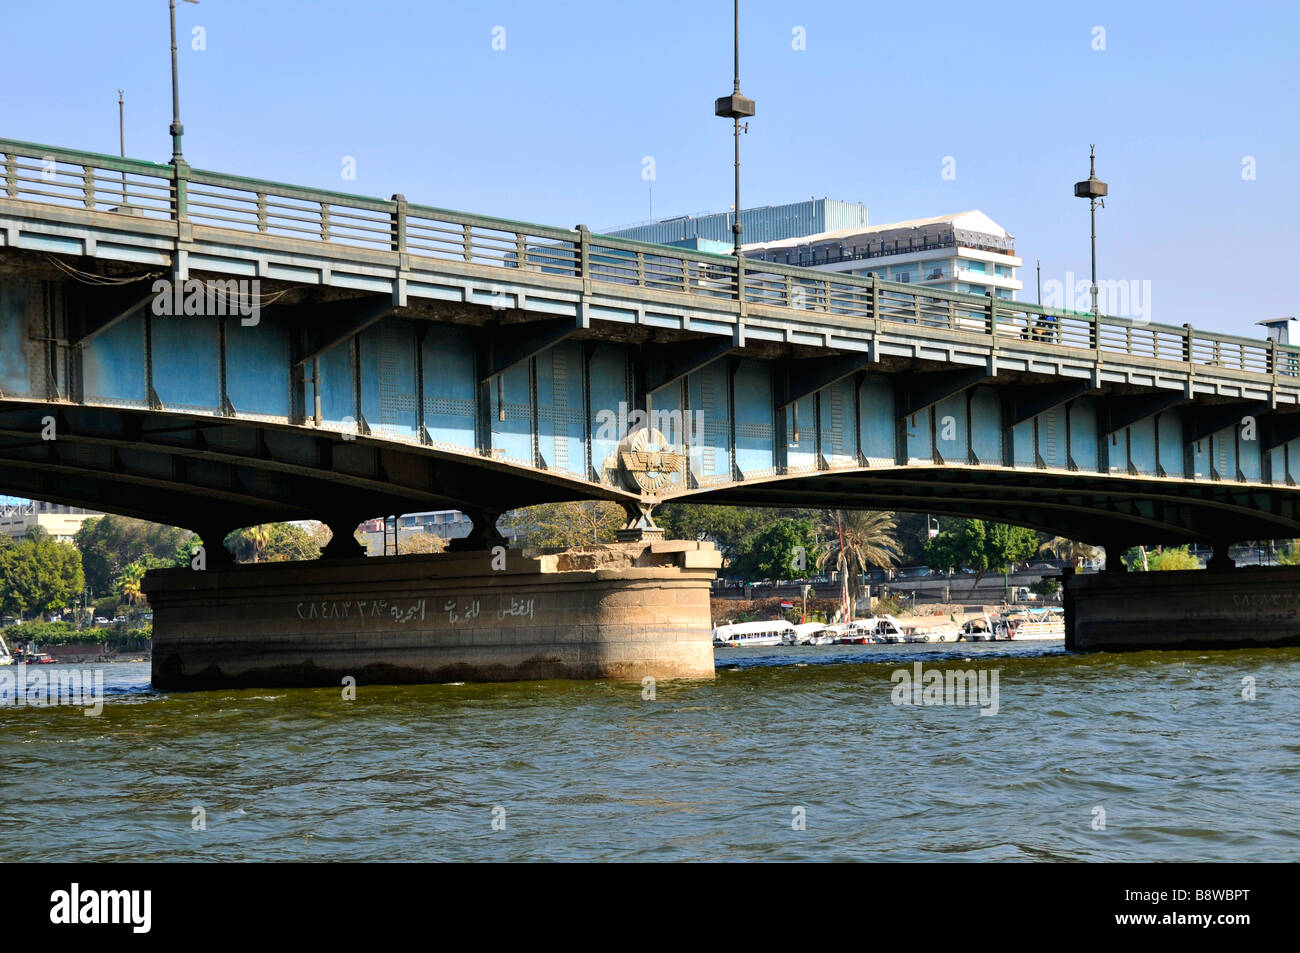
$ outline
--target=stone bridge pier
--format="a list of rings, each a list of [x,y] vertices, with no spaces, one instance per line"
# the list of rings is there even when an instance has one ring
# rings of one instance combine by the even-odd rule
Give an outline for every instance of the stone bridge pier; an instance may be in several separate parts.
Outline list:
[[[335,558],[315,562],[214,566],[200,572],[185,568],[151,571],[143,586],[154,612],[153,685],[164,690],[265,686],[338,686],[350,675],[358,684],[587,678],[713,678],[714,670],[709,594],[721,558],[709,543],[654,540],[604,545],[529,558],[516,550],[501,556],[485,550],[379,558]]]

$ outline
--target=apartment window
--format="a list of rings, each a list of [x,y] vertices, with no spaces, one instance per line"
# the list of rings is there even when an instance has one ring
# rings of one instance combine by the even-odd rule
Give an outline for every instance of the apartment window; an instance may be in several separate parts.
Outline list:
[[[916,266],[912,265],[894,267],[893,273],[894,275],[894,280],[902,282],[910,282],[915,280],[916,274]]]
[[[980,261],[965,261],[964,264],[967,271],[979,274],[986,274],[986,267],[984,262]]]
[[[926,280],[939,279],[947,277],[945,269],[942,265],[925,265],[924,276]]]
[[[996,276],[1011,278],[1012,276],[1012,271],[1011,267],[1003,265],[994,265],[994,272]]]
[[[963,292],[982,295],[987,293],[987,286],[963,283],[961,289]]]
[[[1007,289],[998,288],[995,292],[997,298],[1004,300],[1012,300],[1012,292]]]

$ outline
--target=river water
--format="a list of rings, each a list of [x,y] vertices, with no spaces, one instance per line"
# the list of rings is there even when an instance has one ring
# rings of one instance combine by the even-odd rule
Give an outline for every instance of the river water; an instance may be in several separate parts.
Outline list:
[[[359,687],[355,701],[343,701],[341,689],[250,690],[165,694],[151,690],[147,663],[101,665],[107,698],[97,718],[70,707],[0,707],[0,860],[1195,860],[1300,860],[1300,650],[1070,655],[1047,645],[965,644],[719,650],[716,682],[658,683],[650,701],[642,684],[581,682]],[[894,671],[971,670],[997,676],[997,714],[982,715],[977,705],[895,704]]]

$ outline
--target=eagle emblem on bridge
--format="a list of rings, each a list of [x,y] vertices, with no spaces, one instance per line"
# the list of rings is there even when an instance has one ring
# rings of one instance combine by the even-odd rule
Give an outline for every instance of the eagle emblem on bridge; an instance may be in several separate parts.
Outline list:
[[[619,450],[618,458],[624,481],[630,489],[653,493],[657,491],[675,475],[685,471],[687,460],[686,455],[671,450],[668,442],[660,431],[650,428],[642,428],[627,436]]]

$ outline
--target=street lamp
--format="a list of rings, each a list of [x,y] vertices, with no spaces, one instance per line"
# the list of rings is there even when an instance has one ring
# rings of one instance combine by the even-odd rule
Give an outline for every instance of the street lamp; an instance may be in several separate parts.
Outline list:
[[[1104,198],[1108,193],[1108,185],[1095,177],[1095,146],[1090,146],[1090,178],[1074,184],[1074,193],[1076,197],[1088,198],[1090,202],[1091,226],[1091,292],[1092,312],[1095,319],[1099,314],[1096,257],[1096,240],[1095,213],[1098,206],[1104,208]]]
[[[177,165],[183,162],[182,147],[183,126],[181,122],[179,110],[179,93],[176,31],[175,0],[169,0],[169,9],[170,21],[173,118],[170,128],[173,144],[172,164]],[[184,0],[197,5],[200,0]]]
[[[733,219],[732,230],[734,238],[734,253],[738,260],[741,256],[741,236],[742,228],[739,219],[741,209],[740,200],[740,137],[742,130],[741,119],[755,115],[755,101],[741,95],[739,80],[739,49],[738,16],[739,0],[734,0],[733,9],[734,71],[733,91],[731,95],[718,98],[715,102],[715,116],[733,119],[735,143],[734,174],[734,202],[735,214]],[[748,122],[742,128],[747,132]]]

